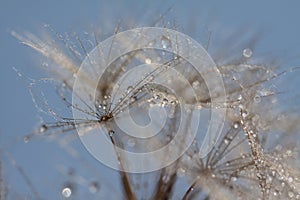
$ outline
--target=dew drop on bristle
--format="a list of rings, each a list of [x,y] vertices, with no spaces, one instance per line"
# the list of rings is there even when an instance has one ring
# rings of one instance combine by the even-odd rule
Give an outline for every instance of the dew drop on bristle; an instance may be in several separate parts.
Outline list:
[[[28,143],[30,138],[28,137],[30,136],[24,136],[23,141],[25,142],[23,143]]]
[[[112,130],[109,131],[109,136],[111,136],[111,137],[116,133]]]
[[[260,103],[261,101],[261,97],[259,95],[255,95],[254,100],[255,103]]]
[[[70,187],[66,187],[64,188],[63,188],[61,192],[62,196],[66,198],[70,198],[72,194],[72,191]]]
[[[243,50],[243,56],[246,58],[248,58],[252,57],[253,52],[252,51],[250,48],[247,48]]]
[[[167,37],[163,36],[161,39],[161,44],[163,49],[165,49],[170,48],[171,44],[171,42]]]
[[[46,131],[47,130],[47,126],[46,125],[42,125],[40,128],[39,132],[42,133]]]
[[[127,93],[130,93],[133,89],[133,87],[132,86],[128,86],[127,91]]]
[[[239,123],[237,122],[236,121],[233,125],[233,126],[236,130],[239,126]]]

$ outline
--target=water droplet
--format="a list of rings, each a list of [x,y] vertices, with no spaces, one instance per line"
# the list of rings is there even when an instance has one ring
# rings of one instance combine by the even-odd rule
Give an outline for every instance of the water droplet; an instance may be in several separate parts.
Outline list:
[[[171,43],[169,39],[165,36],[164,35],[161,39],[162,48],[165,49],[170,47],[171,45]]]
[[[109,136],[111,137],[116,133],[112,130],[109,131]]]
[[[250,58],[251,57],[253,53],[251,49],[249,48],[247,48],[243,50],[243,56],[246,58]]]
[[[100,187],[99,183],[95,181],[93,182],[91,182],[89,186],[89,190],[91,193],[95,193],[99,191]]]
[[[274,176],[276,175],[276,171],[272,170],[274,171],[271,172],[273,177]]]
[[[184,168],[181,167],[177,169],[177,174],[179,177],[183,177],[185,175],[186,171]]]
[[[289,183],[292,183],[293,182],[293,178],[291,177],[289,177],[288,180]]]
[[[196,81],[193,82],[192,85],[194,88],[198,87],[200,84],[200,82],[196,80]]]
[[[156,94],[154,95],[154,99],[160,99],[160,95]]]
[[[162,177],[162,181],[165,183],[166,183],[170,180],[170,176],[169,175],[165,175]]]
[[[288,194],[289,197],[292,198],[294,197],[294,193],[291,191],[289,191]]]
[[[132,86],[128,86],[127,91],[127,93],[130,93],[133,89],[133,87]]]
[[[163,105],[168,104],[168,99],[164,98],[162,101],[162,103]]]
[[[236,121],[233,125],[233,126],[236,130],[239,126],[239,123],[237,122]]]
[[[242,100],[242,95],[239,95],[238,98],[239,101]]]
[[[42,125],[40,128],[39,132],[40,130],[40,134],[41,133],[45,132],[47,130],[47,126],[46,125]]]
[[[65,198],[69,198],[72,194],[72,192],[71,188],[67,187],[63,188],[63,189],[61,193]]]
[[[248,114],[247,111],[243,111],[242,113],[242,117],[245,118],[246,118]]]
[[[151,64],[152,62],[153,61],[149,58],[146,58],[145,61],[146,64]]]
[[[138,99],[134,96],[130,98],[130,102],[134,102]]]
[[[259,95],[255,95],[254,100],[255,103],[260,103],[261,101],[261,97]]]
[[[25,142],[23,143],[28,143],[30,138],[29,136],[24,136],[23,141]]]
[[[147,80],[149,81],[153,81],[154,79],[154,75],[150,75]]]

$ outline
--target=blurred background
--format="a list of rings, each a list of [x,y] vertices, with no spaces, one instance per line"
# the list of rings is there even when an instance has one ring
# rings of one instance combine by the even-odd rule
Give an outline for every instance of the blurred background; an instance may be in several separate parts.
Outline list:
[[[211,31],[213,37],[234,33],[248,34],[246,32],[259,33],[259,40],[254,48],[254,56],[259,54],[267,57],[278,58],[283,65],[287,67],[299,66],[300,62],[300,21],[300,2],[296,0],[283,1],[279,0],[271,0],[263,1],[255,0],[249,1],[229,0],[225,1],[211,0],[164,1],[116,0],[82,1],[84,0],[62,1],[55,0],[49,1],[30,0],[26,1],[8,0],[0,0],[0,57],[1,61],[0,76],[1,95],[0,100],[0,142],[3,176],[2,187],[8,190],[8,199],[33,199],[39,196],[43,199],[62,199],[61,191],[67,187],[72,188],[72,192],[77,192],[76,199],[99,199],[110,194],[112,199],[120,199],[122,195],[117,185],[117,175],[114,171],[103,166],[90,155],[78,140],[71,141],[71,148],[65,146],[60,142],[40,140],[35,140],[25,143],[22,138],[34,129],[39,123],[39,118],[28,89],[28,84],[25,78],[19,77],[14,68],[24,75],[33,78],[45,77],[45,73],[40,68],[44,61],[34,50],[24,46],[10,34],[12,30],[20,34],[28,32],[38,35],[42,32],[45,24],[49,24],[55,31],[62,34],[76,32],[83,34],[94,29],[101,30],[104,34],[103,38],[112,35],[118,24],[125,24],[129,27],[135,27],[150,26],[162,17],[160,23],[170,27],[175,24],[179,27],[178,29],[202,43],[207,39],[207,30]],[[214,38],[216,42],[212,44],[213,48],[227,48],[217,45],[223,38]],[[298,102],[292,99],[286,104]],[[93,196],[97,192],[97,197]]]

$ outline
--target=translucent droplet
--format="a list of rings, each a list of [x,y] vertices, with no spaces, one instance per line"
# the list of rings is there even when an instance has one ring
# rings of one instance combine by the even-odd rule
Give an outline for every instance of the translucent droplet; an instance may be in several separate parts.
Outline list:
[[[154,95],[154,99],[160,99],[160,95],[156,94]]]
[[[239,95],[238,98],[239,101],[242,100],[242,95]]]
[[[292,183],[293,182],[293,178],[291,177],[289,177],[288,180],[289,183]]]
[[[254,100],[255,103],[260,103],[261,101],[261,97],[259,95],[255,95]]]
[[[89,190],[91,193],[95,193],[99,191],[100,187],[99,183],[95,181],[93,182],[91,182],[89,186]]]
[[[162,181],[165,183],[166,183],[170,180],[170,176],[169,175],[165,175],[162,177]]]
[[[154,79],[154,75],[150,75],[147,79],[149,81],[153,81]]]
[[[130,98],[131,103],[132,102],[134,102],[138,99],[137,98],[133,96],[133,97]]]
[[[45,132],[47,130],[47,126],[46,125],[42,125],[40,128],[39,132],[40,130],[40,134],[41,133]]]
[[[161,40],[162,48],[165,49],[170,47],[171,46],[171,42],[170,41],[167,37],[163,36]]]
[[[133,87],[132,86],[128,86],[127,91],[127,93],[130,93],[133,89]]]
[[[236,130],[239,126],[239,123],[237,122],[236,121],[233,125],[233,126]]]
[[[30,138],[29,136],[25,136],[23,139],[24,143],[28,143]]]
[[[289,191],[288,194],[289,197],[292,198],[294,197],[294,193],[291,191]]]
[[[249,48],[247,48],[243,50],[243,56],[246,58],[250,58],[251,57],[253,53],[251,49]]]
[[[165,104],[163,105],[168,104],[168,99],[164,98],[162,101],[162,104]]]
[[[111,136],[111,137],[116,133],[112,130],[109,131],[109,136]]]
[[[149,58],[146,58],[145,61],[146,64],[151,64],[152,62],[153,61]]]
[[[64,188],[63,188],[61,193],[65,198],[69,198],[72,194],[72,192],[71,188],[67,187],[66,187]]]
[[[196,81],[193,82],[192,85],[194,88],[198,87],[200,84],[200,82],[196,80]]]
[[[242,117],[245,118],[246,118],[248,114],[247,111],[243,111],[242,113]]]
[[[185,175],[186,171],[184,168],[181,167],[177,169],[177,174],[179,177],[183,177]]]

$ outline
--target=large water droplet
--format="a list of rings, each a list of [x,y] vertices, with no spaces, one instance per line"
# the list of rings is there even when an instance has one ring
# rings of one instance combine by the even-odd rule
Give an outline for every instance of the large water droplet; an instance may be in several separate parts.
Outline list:
[[[247,48],[243,50],[243,56],[246,58],[250,58],[251,57],[253,53],[251,49],[249,48]]]
[[[171,43],[170,39],[166,38],[168,37],[163,36],[161,39],[162,48],[165,49],[169,48],[171,45]]]
[[[64,188],[63,188],[61,193],[63,197],[64,196],[65,198],[69,198],[72,194],[72,192],[71,188],[67,187],[66,187]]]

